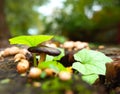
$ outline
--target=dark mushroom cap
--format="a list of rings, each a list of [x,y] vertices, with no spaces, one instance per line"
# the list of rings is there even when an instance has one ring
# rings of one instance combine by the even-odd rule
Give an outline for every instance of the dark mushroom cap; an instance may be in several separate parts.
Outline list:
[[[57,56],[62,52],[58,50],[58,49],[45,46],[41,46],[43,47],[32,47],[28,48],[28,52],[29,51],[33,53],[45,53],[49,55],[56,56]]]

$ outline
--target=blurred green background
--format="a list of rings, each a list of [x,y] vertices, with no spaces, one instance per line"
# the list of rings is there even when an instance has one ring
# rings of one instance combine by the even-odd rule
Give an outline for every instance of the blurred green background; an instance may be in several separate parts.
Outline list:
[[[75,41],[79,40],[80,41],[92,42],[109,43],[113,44],[115,43],[119,44],[120,42],[120,0],[0,0],[0,41],[2,45],[0,47],[5,45],[8,43],[8,39],[15,36],[22,35],[30,35],[43,34],[59,36],[55,39],[59,40],[66,39]],[[50,6],[51,3],[51,7],[55,6],[51,11]],[[55,2],[52,5],[51,2]]]

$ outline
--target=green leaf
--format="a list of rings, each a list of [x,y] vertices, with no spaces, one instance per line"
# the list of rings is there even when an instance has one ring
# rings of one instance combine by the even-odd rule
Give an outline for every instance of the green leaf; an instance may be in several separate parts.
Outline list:
[[[33,36],[20,36],[9,39],[11,45],[12,44],[24,44],[30,46],[30,47],[35,46],[36,46],[41,43],[49,40],[53,38],[53,36],[47,35],[35,35]]]
[[[40,76],[40,78],[44,79],[47,75],[46,72],[43,71]]]
[[[66,70],[66,68],[60,63],[56,61],[45,61],[47,62],[43,62],[39,64],[38,63],[38,67],[41,69],[50,68],[52,69],[57,73],[61,71]]]
[[[103,65],[102,63],[97,66],[90,64],[83,64],[79,62],[74,62],[72,66],[72,68],[80,72],[81,74],[86,75],[93,74],[93,73],[97,74],[101,74],[104,75],[105,74],[105,70],[106,70],[104,63]],[[102,66],[102,67],[101,68],[101,66]]]
[[[104,55],[103,53],[96,51],[85,49],[83,49],[81,50],[75,54],[74,55],[75,60],[80,62],[77,62],[73,63],[72,68],[78,71],[84,75],[95,74],[100,74],[105,75],[106,68],[105,65],[107,63],[112,62],[112,59]]]
[[[54,56],[48,55],[46,55],[46,57],[45,61],[53,61]]]
[[[61,51],[61,54],[57,56],[55,56],[53,60],[57,60],[56,61],[61,59],[65,54],[65,53],[64,49],[60,48],[57,49]]]
[[[97,80],[98,76],[97,74],[93,74],[89,75],[84,75],[82,76],[82,80],[86,81],[87,83],[92,84]]]

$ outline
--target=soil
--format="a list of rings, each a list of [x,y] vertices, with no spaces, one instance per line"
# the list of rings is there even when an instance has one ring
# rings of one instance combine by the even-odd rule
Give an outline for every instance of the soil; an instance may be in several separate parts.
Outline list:
[[[0,94],[66,94],[66,92],[72,92],[72,94],[76,93],[77,94],[79,93],[77,92],[82,92],[86,90],[87,87],[89,89],[85,92],[92,92],[92,87],[88,85],[88,84],[84,82],[74,75],[73,77],[74,81],[74,82],[78,83],[76,84],[70,81],[66,82],[61,81],[57,78],[56,77],[54,78],[46,78],[45,80],[43,79],[39,79],[35,80],[33,79],[29,79],[27,76],[21,75],[17,72],[16,68],[17,62],[16,64],[13,60],[13,56],[9,56],[9,57],[4,58],[4,60],[1,60],[0,63]],[[82,88],[79,91],[78,87]],[[34,85],[36,83],[39,85]],[[74,87],[72,86],[73,84],[74,86]],[[82,85],[79,85],[80,84]],[[60,86],[57,86],[58,85]]]
[[[20,75],[17,71],[16,68],[16,64],[18,64],[13,61],[13,56],[9,56],[5,58],[0,60],[0,94],[120,94],[120,89],[119,85],[116,86],[111,88],[107,88],[104,83],[103,81],[103,83],[100,81],[96,82],[96,84],[92,86],[89,85],[85,82],[80,79],[81,75],[79,74],[74,74],[72,78],[73,79],[69,81],[65,81],[65,82],[60,80],[56,77],[51,77],[43,79],[31,79],[24,75]],[[107,48],[100,50],[101,52],[105,53],[105,54],[113,59],[119,59],[120,57],[120,50],[119,48],[115,48],[111,47],[113,48]]]

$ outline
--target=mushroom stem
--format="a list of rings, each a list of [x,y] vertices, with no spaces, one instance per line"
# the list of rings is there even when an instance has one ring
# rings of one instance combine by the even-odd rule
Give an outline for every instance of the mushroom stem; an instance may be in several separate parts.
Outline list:
[[[33,53],[34,61],[34,66],[37,66],[36,54],[37,53]]]
[[[40,59],[38,64],[39,64],[44,61],[45,61],[46,57],[46,54],[44,53],[40,53]]]

